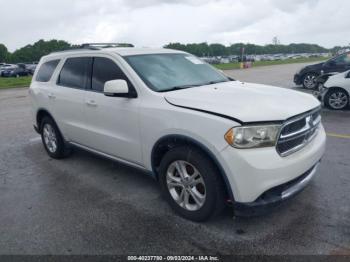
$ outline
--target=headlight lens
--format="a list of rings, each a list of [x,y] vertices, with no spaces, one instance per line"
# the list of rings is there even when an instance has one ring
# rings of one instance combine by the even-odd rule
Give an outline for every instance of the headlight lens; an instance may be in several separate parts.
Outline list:
[[[260,126],[243,126],[231,128],[225,135],[225,140],[232,146],[236,148],[251,148],[266,147],[275,146],[278,134],[280,129],[280,125],[262,125]]]

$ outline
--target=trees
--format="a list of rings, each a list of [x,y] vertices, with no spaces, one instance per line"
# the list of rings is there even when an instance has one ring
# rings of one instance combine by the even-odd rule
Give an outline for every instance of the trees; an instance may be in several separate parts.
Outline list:
[[[221,44],[215,43],[216,44],[211,44],[209,45],[210,53],[214,56],[221,56],[228,55],[228,54],[227,50],[225,46]]]
[[[9,53],[5,45],[0,44],[0,62],[16,63],[23,62],[30,62],[39,61],[41,57],[50,53],[56,51],[67,49],[73,47],[65,41],[59,40],[52,40],[48,41],[40,40],[32,45],[27,45],[17,50],[12,53]]]
[[[9,62],[15,63],[22,62],[29,62],[36,61],[40,60],[41,57],[48,54],[52,52],[66,49],[71,48],[70,44],[64,41],[60,40],[52,40],[48,41],[40,40],[38,41],[32,45],[28,45],[19,49],[18,49],[9,56]]]
[[[165,46],[167,48],[185,51],[198,56],[215,56],[236,55],[240,55],[243,47],[245,50],[245,54],[267,54],[290,53],[314,53],[329,52],[330,50],[315,44],[306,44],[302,43],[298,44],[293,43],[288,45],[279,44],[279,40],[275,39],[276,41],[272,44],[264,45],[264,46],[253,44],[236,43],[229,46],[225,46],[221,44],[216,44],[216,43],[208,45],[207,43],[202,43],[198,44],[194,43],[190,44],[172,43]]]
[[[3,62],[7,60],[9,54],[7,49],[5,45],[1,44],[0,45],[0,62]]]

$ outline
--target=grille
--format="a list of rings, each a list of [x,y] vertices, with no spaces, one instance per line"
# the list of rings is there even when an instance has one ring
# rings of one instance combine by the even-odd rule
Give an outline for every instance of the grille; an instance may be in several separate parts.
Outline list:
[[[321,121],[320,110],[318,107],[317,109],[299,116],[287,121],[282,127],[276,147],[278,153],[282,156],[286,156],[291,154],[301,149],[314,138],[317,132],[319,125]]]

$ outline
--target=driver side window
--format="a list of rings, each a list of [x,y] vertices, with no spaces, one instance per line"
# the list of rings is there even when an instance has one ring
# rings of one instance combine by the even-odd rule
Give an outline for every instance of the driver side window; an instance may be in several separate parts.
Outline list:
[[[125,75],[117,65],[116,63],[111,60],[107,58],[99,57],[95,57],[93,62],[92,79],[92,87],[91,85],[92,90],[99,92],[103,92],[105,82],[112,80],[121,79],[128,81],[127,77]]]

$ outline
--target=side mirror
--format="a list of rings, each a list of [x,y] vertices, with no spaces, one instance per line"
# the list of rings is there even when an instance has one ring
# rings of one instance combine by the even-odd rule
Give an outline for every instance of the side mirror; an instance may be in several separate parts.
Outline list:
[[[347,72],[349,73],[347,73],[345,78],[350,78],[350,71]]]
[[[113,80],[105,82],[104,87],[104,93],[106,96],[125,97],[129,97],[129,90],[128,85],[126,81],[121,79],[116,79],[118,80]]]

